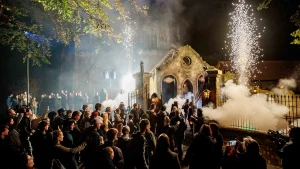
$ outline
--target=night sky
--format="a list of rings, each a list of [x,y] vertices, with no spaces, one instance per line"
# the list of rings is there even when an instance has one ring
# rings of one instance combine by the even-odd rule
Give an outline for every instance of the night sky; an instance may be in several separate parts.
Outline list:
[[[229,15],[228,15],[233,8],[231,4],[232,1],[222,0],[217,1],[211,0],[190,0],[181,2],[182,10],[181,12],[175,14],[173,19],[177,21],[181,26],[181,45],[189,44],[209,63],[213,65],[219,60],[229,59],[224,57],[224,51],[222,51],[228,30],[227,26],[229,19]],[[274,3],[270,5],[269,9],[260,11],[255,10],[255,15],[259,18],[264,19],[257,25],[261,28],[265,26],[267,30],[262,35],[260,42],[261,49],[264,49],[264,56],[263,60],[300,60],[300,46],[291,45],[290,43],[293,38],[289,34],[297,28],[289,21],[290,16],[296,11],[297,7],[300,3],[298,0],[294,0],[284,1],[274,0]],[[1,61],[2,76],[4,81],[4,88],[2,88],[2,96],[6,95],[11,85],[15,83],[22,77],[26,76],[26,64],[23,63],[22,54],[10,50],[6,47],[0,46],[0,50],[2,54]],[[42,79],[43,89],[48,92],[53,88],[56,88],[58,76],[62,67],[59,55],[61,51],[65,46],[54,41],[52,44],[52,56],[50,59],[52,65],[43,65],[41,68],[37,67],[31,67],[31,75]],[[253,6],[257,6],[259,1],[257,0],[249,0]]]

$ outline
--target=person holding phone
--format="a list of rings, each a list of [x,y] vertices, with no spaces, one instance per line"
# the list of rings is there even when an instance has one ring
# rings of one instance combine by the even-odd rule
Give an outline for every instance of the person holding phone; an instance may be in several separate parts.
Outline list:
[[[266,160],[260,155],[259,150],[259,146],[258,142],[249,136],[243,139],[243,142],[241,142],[237,139],[229,141],[229,143],[226,148],[225,154],[224,155],[224,159],[222,167],[222,169],[237,169],[241,168],[246,169],[267,169],[267,167]]]

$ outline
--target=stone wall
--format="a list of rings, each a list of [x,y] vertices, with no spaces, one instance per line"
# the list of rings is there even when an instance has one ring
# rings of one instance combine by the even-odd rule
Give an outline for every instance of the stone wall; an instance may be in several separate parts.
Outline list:
[[[155,89],[150,89],[150,91],[156,92],[159,96],[161,95],[162,87],[161,83],[164,77],[168,75],[171,75],[175,77],[177,82],[177,95],[181,95],[182,94],[182,90],[183,84],[188,78],[192,84],[194,93],[197,93],[198,87],[197,88],[198,83],[198,79],[200,75],[204,73],[204,71],[203,66],[207,66],[208,64],[204,61],[203,61],[201,56],[188,45],[181,47],[177,50],[177,55],[175,55],[170,58],[154,72],[155,76],[151,79],[153,84],[154,83],[156,82],[156,86],[151,86]],[[189,65],[185,64],[183,60],[184,56],[188,56],[191,60],[191,64]]]

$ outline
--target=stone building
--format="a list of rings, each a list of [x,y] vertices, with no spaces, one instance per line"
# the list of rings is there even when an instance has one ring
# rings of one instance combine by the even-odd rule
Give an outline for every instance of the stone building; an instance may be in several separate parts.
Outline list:
[[[220,91],[220,87],[221,71],[216,69],[205,62],[199,54],[190,46],[186,45],[178,48],[170,50],[166,56],[148,73],[144,71],[143,67],[143,63],[141,63],[141,71],[135,74],[134,76],[136,80],[136,88],[140,91],[140,101],[146,106],[144,107],[149,107],[149,103],[148,100],[154,92],[162,99],[162,103],[167,103],[169,99],[174,98],[179,95],[183,97],[193,92],[194,96],[199,96],[199,91],[201,91],[200,95],[202,96],[203,86],[200,85],[200,79],[201,75],[205,77],[205,89],[208,89],[210,92],[210,100],[215,106],[219,105]]]

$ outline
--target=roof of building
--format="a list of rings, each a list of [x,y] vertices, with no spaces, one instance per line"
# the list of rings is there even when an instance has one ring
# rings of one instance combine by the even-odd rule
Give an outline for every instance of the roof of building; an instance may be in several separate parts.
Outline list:
[[[193,52],[191,53],[195,53],[194,54],[202,59],[200,55],[189,45],[184,45],[186,46],[182,46],[178,48],[174,48],[169,51],[159,62],[159,63],[154,66],[151,70],[151,72],[155,70],[155,69],[159,69],[163,66],[168,63],[172,60],[178,55],[180,51],[185,49],[188,48]],[[207,63],[206,64],[209,66]]]
[[[253,75],[251,80],[258,81],[271,81],[280,79],[284,78],[288,78],[292,77],[299,76],[299,73],[297,73],[300,69],[300,61],[265,61],[257,63],[257,68],[261,73],[256,72],[254,77]],[[223,71],[223,73],[227,72],[228,71],[232,71],[231,62],[229,61],[219,61],[215,68],[217,68]]]

